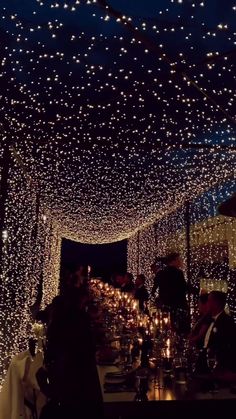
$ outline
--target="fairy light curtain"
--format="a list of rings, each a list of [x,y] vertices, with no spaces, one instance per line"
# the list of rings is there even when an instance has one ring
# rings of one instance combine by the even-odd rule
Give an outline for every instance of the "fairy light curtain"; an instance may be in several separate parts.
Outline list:
[[[1,354],[0,361],[0,374],[2,375],[12,355],[20,350],[25,349],[25,345],[30,333],[31,321],[31,315],[30,308],[35,301],[36,297],[40,271],[41,267],[38,262],[38,257],[37,253],[41,251],[40,241],[35,228],[38,219],[36,200],[36,193],[30,181],[11,154],[7,184],[7,197],[5,203],[5,208],[4,229],[2,233],[3,241],[3,251],[1,265],[1,295],[0,328],[1,332],[0,339]]]
[[[213,188],[194,200],[190,204],[190,280],[198,294],[200,287],[206,288],[209,291],[213,289],[219,289],[223,291],[228,291],[228,304],[233,315],[236,316],[235,292],[236,250],[235,244],[236,230],[236,223],[235,219],[230,218],[217,215],[217,208],[218,204],[229,197],[235,189],[235,181],[234,180]],[[146,274],[149,279],[149,285],[153,278],[150,274],[149,269],[156,256],[162,256],[172,251],[180,252],[183,258],[186,273],[187,254],[186,221],[186,216],[185,207],[180,207],[177,211],[159,220],[152,226],[141,231],[130,239],[128,245],[128,264],[133,273],[142,272]],[[155,230],[155,244],[153,244],[152,233]],[[150,252],[145,250],[150,248]]]
[[[46,307],[59,292],[60,269],[61,259],[61,243],[63,236],[60,231],[59,227],[55,221],[51,217],[50,219],[50,212],[48,215],[49,221],[48,219],[45,227],[47,231],[45,235],[44,256],[43,279],[43,289],[41,307],[42,309]]]
[[[135,277],[138,273],[139,275],[139,233],[135,233],[132,237],[129,238],[127,248],[127,271],[132,273]]]
[[[10,157],[9,170],[7,178],[7,191],[4,212],[4,228],[2,232],[3,246],[2,251],[0,283],[0,347],[1,351],[0,360],[0,385],[4,376],[10,360],[12,356],[28,347],[28,340],[32,332],[33,315],[40,307],[44,308],[58,294],[61,244],[61,238],[57,224],[53,219],[50,212],[41,200],[40,191],[38,186],[19,164],[12,151]]]
[[[155,258],[163,256],[172,251],[178,251],[181,253],[185,266],[186,264],[186,233],[184,228],[185,222],[185,208],[181,208],[165,217],[160,218],[156,223],[141,230],[128,240],[128,266],[132,273],[136,274],[139,273],[143,273],[147,280],[147,285],[150,291],[151,289],[154,276],[151,270],[151,265],[155,262]]]
[[[8,199],[6,209],[8,242],[3,267],[1,325],[6,324],[1,340],[3,361],[12,351],[20,348],[27,334],[30,321],[29,304],[35,300],[40,281],[42,281],[42,306],[46,305],[57,292],[59,269],[61,237],[71,237],[84,243],[107,243],[131,237],[135,232],[140,231],[129,245],[129,266],[135,273],[143,271],[150,282],[149,259],[158,254],[177,246],[186,258],[186,239],[184,231],[184,204],[187,198],[192,202],[199,194],[235,175],[235,124],[236,94],[232,87],[235,82],[235,40],[234,27],[236,7],[235,1],[148,0],[144,2],[113,0],[109,3],[104,0],[33,0],[29,2],[1,0],[0,43],[0,85],[1,136],[10,140],[24,164],[24,174],[19,167],[11,168]],[[235,243],[227,229],[229,264],[235,264]],[[208,196],[204,205],[207,215],[202,218],[196,213],[191,225],[214,215],[207,211]],[[19,335],[17,328],[20,310],[22,311],[22,330]],[[25,179],[25,171],[40,189],[40,196],[37,188]],[[212,237],[216,230],[208,228]]]

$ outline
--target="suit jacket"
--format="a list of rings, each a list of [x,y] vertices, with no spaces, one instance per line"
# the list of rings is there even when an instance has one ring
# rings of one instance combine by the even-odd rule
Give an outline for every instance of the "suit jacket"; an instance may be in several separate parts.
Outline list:
[[[187,306],[186,295],[187,289],[187,285],[185,281],[183,272],[179,269],[172,266],[167,266],[166,268],[158,272],[155,278],[152,293],[159,287],[159,299],[161,304],[169,307],[172,309],[180,308],[185,309]]]
[[[201,316],[192,328],[190,337],[198,337],[198,338],[195,342],[195,344],[198,349],[202,349],[204,347],[204,343],[205,335],[201,336],[199,335],[202,328],[205,328],[207,331],[208,329],[212,322],[211,316],[207,314],[202,316]]]
[[[224,312],[222,312],[217,319],[216,319],[210,335],[207,347],[209,351],[215,355],[218,362],[218,366],[232,371],[236,371],[236,326],[231,316],[228,315]]]
[[[144,309],[144,301],[147,301],[149,297],[148,292],[145,286],[143,284],[141,287],[136,289],[134,297],[135,299],[139,300],[139,309],[142,310]]]
[[[70,299],[68,299],[68,306],[57,307],[54,311],[51,322],[48,327],[47,334],[47,343],[45,353],[45,361],[49,376],[51,398],[69,406],[73,406],[80,403],[82,405],[87,402],[102,403],[102,395],[96,366],[95,351],[95,346],[92,333],[90,326],[90,320],[88,314],[82,310],[78,310],[76,306],[70,305]]]

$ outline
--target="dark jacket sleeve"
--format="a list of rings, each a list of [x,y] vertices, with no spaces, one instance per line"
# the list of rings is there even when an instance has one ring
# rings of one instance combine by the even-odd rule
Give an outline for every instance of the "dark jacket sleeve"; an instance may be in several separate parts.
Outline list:
[[[154,281],[151,293],[151,296],[154,296],[156,292],[157,288],[158,289],[160,285],[161,272],[158,272],[155,277],[153,283]]]
[[[223,312],[216,321],[211,334],[209,343],[209,347],[212,349],[216,356],[219,366],[223,368],[228,369],[232,371],[236,371],[236,361],[235,357],[236,349],[236,326],[232,318]]]

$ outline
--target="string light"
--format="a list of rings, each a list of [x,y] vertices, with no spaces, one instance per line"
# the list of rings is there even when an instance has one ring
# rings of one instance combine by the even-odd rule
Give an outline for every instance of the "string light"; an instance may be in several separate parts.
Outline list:
[[[136,234],[129,244],[129,267],[135,273],[143,271],[150,279],[149,263],[154,256],[167,250],[173,242],[185,255],[186,239],[183,231],[184,215],[172,215],[177,208],[183,208],[186,199],[192,200],[203,192],[235,175],[235,129],[234,122],[236,94],[232,88],[235,82],[235,62],[234,57],[235,35],[231,27],[235,11],[233,5],[225,6],[223,22],[212,22],[212,6],[202,1],[165,1],[165,8],[153,1],[145,2],[145,16],[140,5],[122,10],[122,18],[115,19],[95,1],[34,0],[29,9],[16,1],[1,0],[1,85],[0,108],[5,120],[4,133],[12,140],[30,178],[36,181],[37,186],[32,184],[16,163],[11,167],[4,233],[4,259],[2,285],[2,308],[0,316],[1,337],[0,342],[2,370],[10,355],[24,346],[28,334],[31,318],[29,307],[34,302],[41,277],[43,277],[43,306],[50,302],[58,289],[61,241],[62,237],[86,243],[106,243],[124,239]],[[158,48],[158,54],[143,41],[140,32],[146,35]],[[132,24],[139,37],[127,31]],[[169,230],[178,223],[178,235]],[[40,205],[36,204],[40,184]],[[153,230],[154,221],[159,227]]]
[[[3,241],[3,251],[1,273],[1,306],[0,321],[1,337],[0,341],[1,353],[0,363],[1,377],[8,365],[9,360],[12,355],[20,350],[25,349],[25,344],[30,335],[32,318],[30,307],[34,304],[37,294],[37,288],[42,267],[40,261],[39,256],[42,252],[42,242],[43,236],[40,236],[35,229],[37,220],[37,201],[36,190],[33,189],[31,184],[19,165],[12,155],[9,171],[8,191],[7,198],[5,205],[5,227],[2,233]]]
[[[231,313],[236,320],[236,309],[235,298],[236,294],[235,281],[236,257],[236,245],[235,241],[236,229],[236,220],[231,218],[217,215],[217,205],[229,197],[235,189],[235,181],[229,181],[225,184],[212,188],[207,192],[191,201],[190,206],[190,277],[193,291],[195,290],[195,300],[192,296],[190,303],[192,308],[196,307],[196,300],[199,293],[200,289],[205,288],[209,293],[212,289],[227,292],[228,304]],[[142,230],[131,238],[128,243],[128,266],[131,272],[136,274],[140,266],[146,268],[145,274],[149,280],[148,285],[150,291],[152,284],[151,279],[153,279],[148,271],[157,256],[164,256],[170,252],[179,252],[183,260],[183,266],[186,277],[187,255],[186,216],[186,208],[183,206],[176,211],[166,216],[159,220],[152,226]]]
[[[133,274],[135,278],[140,272],[139,271],[139,233],[136,233],[136,234],[129,238],[128,242],[127,253],[127,271],[133,273]]]

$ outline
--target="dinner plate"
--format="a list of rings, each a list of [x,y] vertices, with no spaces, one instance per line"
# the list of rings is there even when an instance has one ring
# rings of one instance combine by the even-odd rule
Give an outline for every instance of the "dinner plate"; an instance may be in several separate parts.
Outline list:
[[[106,377],[125,377],[127,376],[126,372],[122,371],[111,371],[113,372],[108,372],[106,373]]]
[[[116,377],[115,376],[113,377],[105,377],[105,384],[114,384],[112,385],[118,384],[116,385],[123,384],[125,382],[126,378],[124,377],[118,377],[120,376]]]

